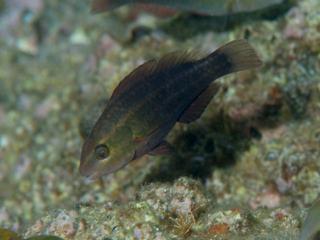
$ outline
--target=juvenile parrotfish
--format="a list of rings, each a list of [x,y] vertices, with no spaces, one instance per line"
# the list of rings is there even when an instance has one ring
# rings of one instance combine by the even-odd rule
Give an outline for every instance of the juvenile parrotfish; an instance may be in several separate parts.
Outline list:
[[[140,3],[145,4],[151,4],[163,6],[174,9],[179,10],[193,12],[206,15],[218,16],[228,14],[243,12],[248,12],[253,11],[277,4],[281,4],[284,0],[224,0],[92,0],[92,11],[97,13],[100,12],[109,11],[117,8],[123,5]]]
[[[138,67],[121,81],[113,93],[82,147],[80,163],[80,174],[93,178],[111,173],[121,168],[133,160],[137,159],[146,154],[162,154],[168,151],[168,144],[163,140],[176,123],[189,123],[198,119],[212,98],[218,90],[218,85],[212,81],[227,74],[243,70],[259,67],[262,63],[253,48],[244,40],[237,40],[226,44],[204,58],[199,58],[195,52],[177,52],[169,54],[158,60],[150,60]]]
[[[320,238],[320,200],[319,198],[309,210],[307,216],[307,217],[302,227],[302,228],[299,240],[319,240]]]

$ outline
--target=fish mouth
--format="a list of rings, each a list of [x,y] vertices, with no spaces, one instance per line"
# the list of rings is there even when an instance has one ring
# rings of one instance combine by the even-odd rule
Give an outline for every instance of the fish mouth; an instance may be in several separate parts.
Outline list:
[[[110,174],[124,167],[127,164],[123,164],[119,165],[106,169],[98,168],[100,167],[93,164],[80,164],[79,170],[80,174],[90,181],[91,180],[95,180],[99,178]]]
[[[79,171],[82,176],[88,177],[92,175],[95,171],[95,163],[90,155],[91,149],[93,149],[93,143],[92,139],[88,138],[87,138],[85,142],[83,144],[80,156],[80,160]]]
[[[99,174],[95,173],[94,174],[87,176],[85,176],[83,177],[85,182],[89,183],[89,184],[94,182],[98,180],[101,176]]]
[[[90,177],[90,178],[95,175],[96,175],[95,173],[95,169],[94,164],[88,164],[81,161],[79,168],[79,171],[82,176],[86,177]]]
[[[88,179],[93,180],[95,180],[101,177],[112,173],[122,168],[134,159],[135,153],[136,152],[134,152],[127,157],[117,162],[117,164],[110,166],[110,165],[107,167],[93,161],[89,161],[84,159],[81,159],[79,169],[80,174]]]
[[[90,161],[90,159],[87,159],[83,156],[81,156],[80,161],[79,171],[82,176],[87,177],[91,177],[97,174],[96,173],[98,172],[97,169],[96,165],[94,161]]]
[[[110,173],[110,171],[104,172],[99,169],[99,167],[94,164],[87,163],[89,164],[80,164],[79,169],[80,174],[87,179],[92,181],[96,180],[101,177]]]

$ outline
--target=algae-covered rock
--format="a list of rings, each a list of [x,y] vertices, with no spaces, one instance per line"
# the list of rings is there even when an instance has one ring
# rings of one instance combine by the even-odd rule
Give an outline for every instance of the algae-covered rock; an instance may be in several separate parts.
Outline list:
[[[100,206],[88,207],[82,206],[76,211],[66,211],[60,210],[51,215],[44,217],[27,230],[26,236],[30,236],[41,233],[48,233],[63,237],[75,239],[81,239],[87,237],[97,239],[102,239],[105,237],[116,238],[120,239],[124,237],[128,239],[134,239],[135,237],[139,239],[152,239],[156,237],[163,240],[167,236],[188,236],[192,230],[192,227],[207,206],[208,202],[204,194],[200,183],[190,179],[182,178],[177,180],[173,186],[166,184],[153,184],[144,188],[140,191],[136,201],[130,202],[127,206],[122,206],[118,204],[108,203]]]
[[[211,239],[217,237],[221,237],[225,239],[247,239],[253,236],[266,237],[273,236],[273,239],[290,239],[297,234],[299,223],[291,210],[277,209],[270,210],[261,208],[253,211],[249,209],[232,207],[217,208],[214,202],[209,203],[208,198],[204,196],[204,190],[200,182],[187,178],[182,178],[175,181],[172,187],[170,184],[152,184],[141,189],[138,194],[137,199],[124,206],[119,204],[109,202],[98,206],[81,206],[75,211],[58,210],[40,219],[42,228],[38,228],[39,222],[27,229],[26,236],[45,232],[69,239],[120,239],[181,239],[185,238],[196,239]],[[74,230],[70,236],[70,229]]]

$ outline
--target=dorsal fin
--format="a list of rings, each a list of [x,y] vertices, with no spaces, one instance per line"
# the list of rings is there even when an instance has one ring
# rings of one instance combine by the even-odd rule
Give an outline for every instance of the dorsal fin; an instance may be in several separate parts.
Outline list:
[[[150,60],[139,66],[123,79],[115,89],[112,95],[110,100],[111,100],[125,92],[130,90],[130,88],[139,82],[147,80],[150,75],[169,69],[180,64],[196,61],[198,56],[194,52],[182,51],[177,51],[168,54],[158,60]]]
[[[176,51],[169,53],[164,56],[158,60],[156,69],[154,70],[164,70],[176,65],[191,62],[193,62],[201,58],[201,56],[199,52],[191,51]]]
[[[216,83],[213,83],[209,85],[209,87],[204,90],[190,105],[184,112],[180,117],[178,121],[184,123],[189,123],[198,119],[202,114],[209,103],[213,97],[218,91],[220,89],[220,85]]]
[[[144,79],[152,72],[156,65],[157,61],[155,60],[150,60],[146,62],[139,66],[123,79],[114,90],[110,99],[111,100],[127,90],[129,90],[131,86]]]

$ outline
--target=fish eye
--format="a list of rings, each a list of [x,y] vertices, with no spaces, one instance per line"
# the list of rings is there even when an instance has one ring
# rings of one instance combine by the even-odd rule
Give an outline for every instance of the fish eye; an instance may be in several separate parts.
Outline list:
[[[109,150],[107,146],[103,144],[99,145],[95,148],[95,156],[97,160],[101,160],[107,158],[109,155]]]

